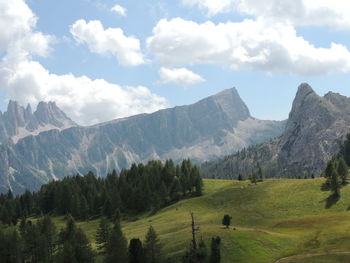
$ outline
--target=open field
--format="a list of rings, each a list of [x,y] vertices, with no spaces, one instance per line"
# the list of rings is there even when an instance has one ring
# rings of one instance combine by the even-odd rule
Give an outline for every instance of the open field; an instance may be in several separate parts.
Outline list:
[[[211,237],[220,236],[222,240],[222,262],[272,263],[281,258],[293,255],[327,252],[329,254],[306,258],[296,258],[291,261],[281,261],[281,263],[288,262],[300,263],[307,262],[350,262],[350,255],[332,255],[332,253],[350,251],[350,212],[347,211],[350,204],[350,186],[342,187],[340,200],[331,206],[326,202],[330,192],[321,190],[324,178],[303,180],[293,179],[272,179],[253,185],[247,181],[209,180],[204,180],[204,196],[184,200],[163,209],[151,216],[144,215],[134,222],[123,221],[123,230],[128,239],[135,237],[143,238],[149,225],[153,225],[164,245],[164,252],[172,259],[180,258],[190,239],[190,220],[189,211],[194,211],[196,222],[200,227],[200,232],[209,247],[209,241]],[[79,223],[93,242],[98,220]],[[228,229],[223,228],[221,221],[224,214],[231,214],[233,225]],[[61,227],[64,223],[63,219],[59,217],[54,219]]]

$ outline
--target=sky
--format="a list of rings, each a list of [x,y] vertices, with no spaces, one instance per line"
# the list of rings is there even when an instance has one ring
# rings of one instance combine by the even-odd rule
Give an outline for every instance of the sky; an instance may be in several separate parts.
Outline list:
[[[0,110],[5,111],[9,99],[17,100],[22,105],[30,104],[34,109],[39,101],[54,101],[68,116],[81,125],[88,125],[145,112],[151,112],[164,108],[193,103],[228,88],[235,87],[255,118],[282,120],[287,118],[298,86],[301,82],[308,82],[320,96],[331,90],[350,97],[350,2],[345,0],[152,0],[145,1],[139,0],[59,0],[0,0]]]

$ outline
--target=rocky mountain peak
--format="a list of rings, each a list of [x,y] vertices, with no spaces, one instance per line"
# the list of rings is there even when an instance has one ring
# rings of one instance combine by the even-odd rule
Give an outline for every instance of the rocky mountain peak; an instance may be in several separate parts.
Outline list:
[[[11,129],[15,129],[17,125],[18,126],[24,126],[25,124],[25,117],[24,115],[25,109],[17,103],[17,101],[10,100],[8,105],[7,110],[4,114],[4,116],[7,121],[11,121],[13,124],[12,126],[11,124]]]
[[[52,125],[60,128],[65,126],[68,125],[72,126],[76,126],[76,123],[75,123],[69,118],[66,115],[56,104],[55,102],[40,102],[37,107],[36,112],[35,110],[34,114],[36,117],[40,124],[50,124]]]
[[[54,102],[40,102],[37,107],[37,109],[33,114],[30,104],[25,108],[16,101],[10,100],[8,104],[7,111],[0,115],[0,144],[8,139],[12,139],[13,142],[17,142],[21,138],[31,135],[35,135],[43,131],[57,128],[61,130],[73,126],[78,126],[73,121],[66,116],[62,110],[60,110]]]
[[[213,96],[212,97],[212,98],[222,109],[227,115],[232,117],[232,119],[235,119],[244,120],[250,117],[251,116],[248,108],[239,95],[236,89],[237,88],[232,87],[234,88],[224,90],[217,94]]]

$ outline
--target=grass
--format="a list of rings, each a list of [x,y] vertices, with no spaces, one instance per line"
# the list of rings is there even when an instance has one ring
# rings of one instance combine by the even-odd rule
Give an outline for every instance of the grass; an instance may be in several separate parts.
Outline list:
[[[204,180],[204,196],[184,200],[163,209],[151,216],[143,215],[135,222],[122,221],[123,231],[128,239],[135,237],[143,238],[150,224],[155,228],[163,245],[164,252],[170,259],[180,259],[191,238],[189,211],[194,212],[196,221],[200,228],[200,234],[206,242],[209,249],[211,237],[220,236],[222,240],[222,262],[227,263],[243,262],[248,263],[272,263],[283,257],[300,254],[327,252],[333,253],[337,252],[350,251],[350,213],[348,209],[350,202],[350,186],[344,187],[341,191],[341,199],[329,208],[326,208],[326,201],[331,192],[320,190],[324,179],[308,179],[304,180],[290,179],[270,179],[252,186],[247,180],[242,182],[223,180]],[[294,263],[313,262],[325,262],[329,263],[344,262],[350,262],[350,256],[333,254],[304,259],[299,259]],[[93,243],[98,220],[79,223]],[[228,229],[223,228],[221,221],[224,214],[231,214],[233,225]],[[60,227],[64,225],[64,220],[61,216],[54,219]]]
[[[288,261],[288,263],[339,263],[350,262],[350,256],[348,255],[323,255],[321,256],[309,257],[301,259],[291,260],[293,261]]]

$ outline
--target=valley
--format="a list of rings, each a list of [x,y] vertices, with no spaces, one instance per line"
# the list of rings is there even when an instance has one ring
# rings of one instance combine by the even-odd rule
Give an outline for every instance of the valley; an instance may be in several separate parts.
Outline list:
[[[199,235],[202,235],[209,248],[209,238],[220,235],[222,241],[221,250],[222,262],[277,263],[325,262],[330,263],[344,262],[350,260],[350,256],[342,252],[350,252],[350,215],[348,211],[350,203],[350,187],[346,186],[341,191],[341,199],[330,208],[326,208],[326,200],[330,192],[321,190],[324,178],[317,179],[269,179],[255,185],[247,181],[213,180],[204,180],[204,196],[184,200],[163,209],[153,215],[144,214],[135,221],[122,220],[123,231],[128,240],[135,237],[143,239],[148,228],[151,224],[158,233],[160,241],[164,244],[163,251],[165,255],[176,262],[180,260],[191,238],[190,227],[190,210],[194,213],[196,222],[200,228]],[[95,249],[94,237],[98,224],[98,220],[77,223],[87,234]],[[223,214],[231,214],[233,223],[229,229],[225,229],[221,224]],[[311,257],[304,258],[300,256],[288,260],[276,261],[282,258],[295,255],[310,255],[317,255],[314,262]],[[63,217],[55,217],[54,221],[62,228],[65,223]]]

